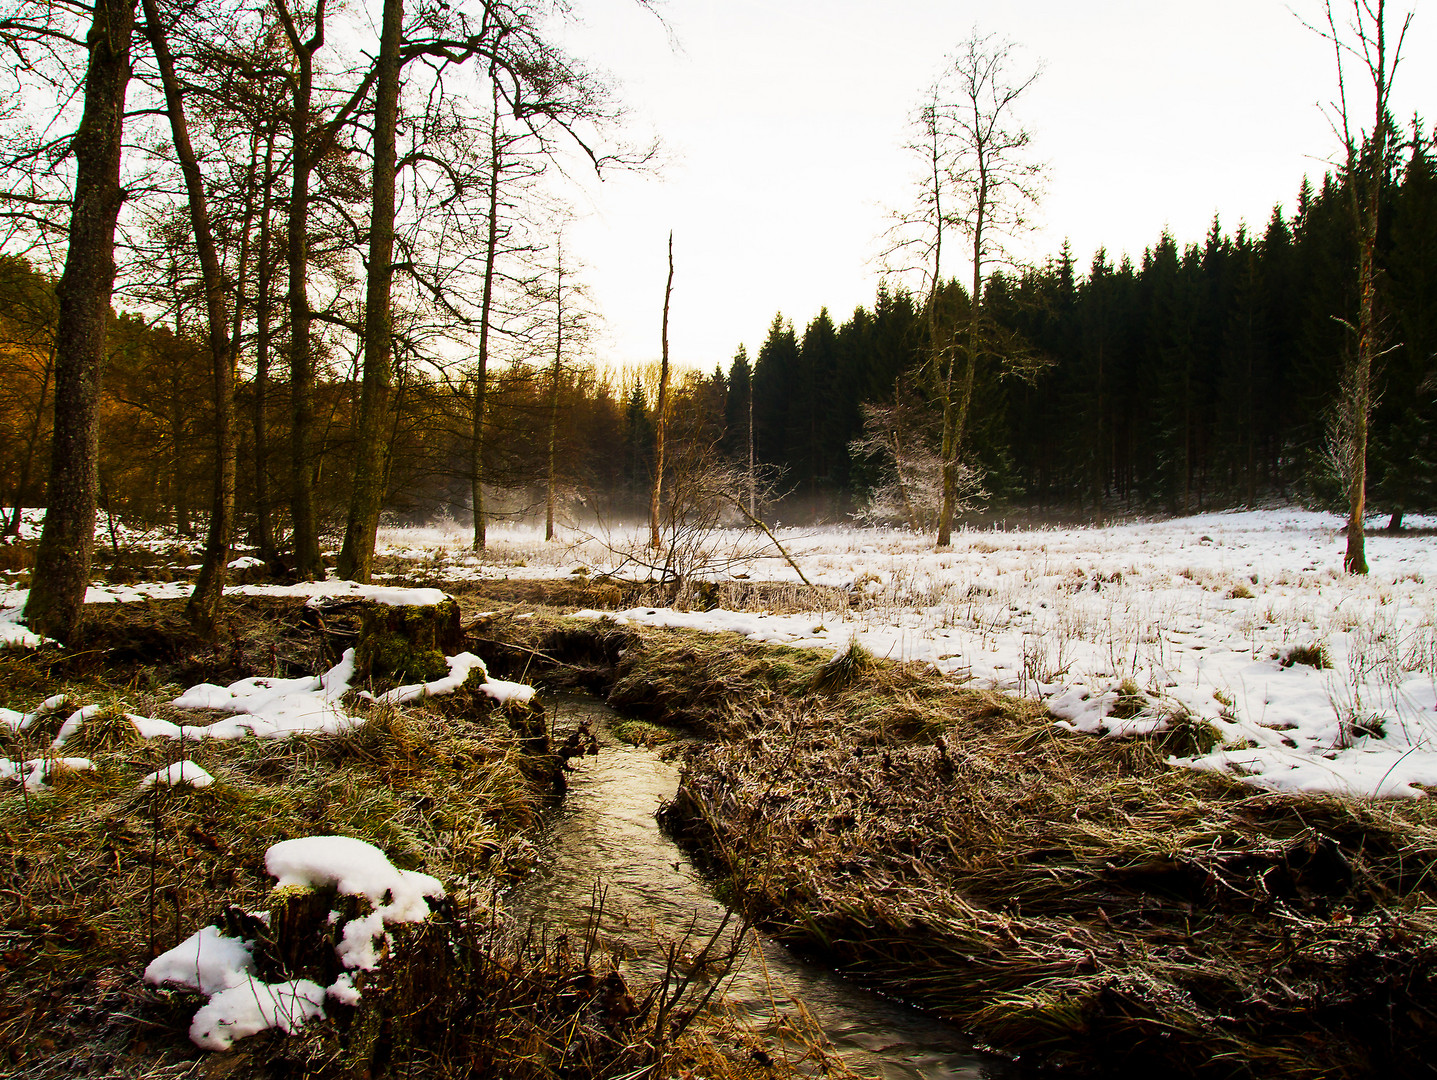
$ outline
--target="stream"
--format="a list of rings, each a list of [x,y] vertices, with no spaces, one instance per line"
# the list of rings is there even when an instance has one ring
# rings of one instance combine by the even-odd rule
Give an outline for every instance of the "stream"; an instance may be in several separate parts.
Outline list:
[[[654,979],[662,972],[655,943],[686,939],[687,952],[700,951],[726,912],[704,876],[659,828],[653,812],[678,789],[678,769],[653,750],[619,741],[609,727],[619,716],[594,699],[567,696],[545,702],[557,730],[568,731],[587,718],[600,744],[599,755],[575,759],[567,796],[549,815],[536,842],[541,851],[536,869],[505,896],[505,906],[520,918],[549,924],[557,930],[583,934],[597,880],[605,890],[601,942],[623,960],[621,967],[632,982]],[[722,990],[730,1011],[764,1038],[797,1058],[797,1043],[781,1034],[807,1011],[844,1063],[857,1072],[890,1080],[953,1078],[999,1078],[1013,1075],[1003,1062],[975,1051],[956,1027],[861,987],[826,968],[802,960],[777,943],[760,938],[761,950],[746,948]]]

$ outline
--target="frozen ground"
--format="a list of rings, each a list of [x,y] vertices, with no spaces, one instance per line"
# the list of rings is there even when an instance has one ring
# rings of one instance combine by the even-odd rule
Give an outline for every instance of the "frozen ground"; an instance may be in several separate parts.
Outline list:
[[[625,621],[738,632],[755,640],[841,649],[854,639],[876,655],[929,662],[960,680],[1040,696],[1063,724],[1098,737],[1120,737],[1164,727],[1181,716],[1209,724],[1221,743],[1211,753],[1179,761],[1189,767],[1224,770],[1268,788],[1412,797],[1437,784],[1437,556],[1436,519],[1408,519],[1419,535],[1369,535],[1370,576],[1355,579],[1340,572],[1345,539],[1334,515],[1286,509],[1218,514],[1102,528],[965,532],[948,551],[934,552],[930,539],[899,531],[864,529],[780,530],[779,536],[811,582],[842,588],[852,602],[794,615],[645,608],[617,613]],[[532,528],[492,528],[483,558],[468,551],[468,529],[450,525],[381,532],[381,546],[439,582],[498,577],[541,578],[612,571],[643,578],[642,545],[632,533],[567,533],[562,543],[546,545]],[[772,548],[753,559],[754,533],[732,533],[690,545],[684,558],[706,575],[797,583],[797,574]],[[183,584],[92,591],[91,600],[185,593]],[[0,604],[15,612],[24,595],[0,589]]]

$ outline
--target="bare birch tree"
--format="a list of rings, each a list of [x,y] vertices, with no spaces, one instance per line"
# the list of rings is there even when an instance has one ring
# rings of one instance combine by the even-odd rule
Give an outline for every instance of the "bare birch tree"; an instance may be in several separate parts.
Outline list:
[[[1353,342],[1336,409],[1334,458],[1347,493],[1348,513],[1344,571],[1366,575],[1365,538],[1366,482],[1369,422],[1374,404],[1373,367],[1382,352],[1381,327],[1377,301],[1379,270],[1377,254],[1383,191],[1393,180],[1400,143],[1390,109],[1392,88],[1414,11],[1404,12],[1393,35],[1386,0],[1349,0],[1345,5],[1323,0],[1323,23],[1310,27],[1332,45],[1336,62],[1338,99],[1329,106],[1329,119],[1343,146],[1338,164],[1346,189],[1348,209],[1357,244],[1358,309],[1355,322],[1343,317]],[[1372,125],[1364,129],[1354,98],[1359,78],[1371,86]],[[1347,21],[1341,24],[1338,8],[1346,9]]]
[[[923,164],[915,207],[900,218],[890,256],[907,255],[923,275],[928,343],[928,379],[942,410],[941,456],[943,483],[942,502],[937,525],[937,546],[949,546],[953,520],[965,487],[963,460],[979,363],[993,348],[985,329],[984,274],[1006,259],[1006,242],[1028,226],[1029,215],[1038,200],[1043,168],[1029,153],[1030,133],[1015,118],[1019,101],[1039,76],[1037,71],[1016,70],[1015,45],[974,30],[927,93],[914,119],[917,135],[909,147]],[[966,238],[972,276],[965,312],[943,283],[944,244],[955,230]]]

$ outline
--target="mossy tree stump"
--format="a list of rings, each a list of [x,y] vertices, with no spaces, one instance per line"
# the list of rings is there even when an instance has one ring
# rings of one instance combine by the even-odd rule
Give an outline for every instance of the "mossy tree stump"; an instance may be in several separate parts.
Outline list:
[[[438,604],[401,606],[367,603],[361,608],[361,627],[356,649],[356,678],[370,684],[430,682],[449,674],[445,657],[463,651],[464,637],[457,600],[447,598]]]

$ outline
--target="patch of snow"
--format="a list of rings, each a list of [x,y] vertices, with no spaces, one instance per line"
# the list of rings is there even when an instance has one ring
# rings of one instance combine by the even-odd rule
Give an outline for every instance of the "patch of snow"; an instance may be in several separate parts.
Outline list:
[[[1369,576],[1343,574],[1343,520],[1332,514],[1273,508],[1090,528],[962,531],[947,551],[934,551],[931,537],[892,529],[781,530],[780,537],[814,582],[844,587],[851,601],[835,610],[787,613],[644,609],[580,614],[625,623],[733,632],[753,641],[841,650],[852,637],[876,656],[927,663],[961,682],[1037,697],[1067,729],[1113,738],[1160,730],[1177,714],[1211,726],[1225,745],[1204,756],[1173,760],[1179,766],[1220,770],[1260,787],[1389,797],[1419,794],[1437,762],[1437,550],[1429,536],[1372,531],[1367,537]],[[504,573],[556,577],[580,554],[596,570],[605,566],[602,554],[579,546],[550,555],[536,542],[527,568]],[[1111,718],[1120,685],[1131,680],[1149,703],[1126,721]],[[775,555],[745,567],[754,581],[786,582],[797,578]],[[1323,646],[1332,664],[1328,670],[1290,663],[1294,645]],[[1431,517],[1408,523],[1416,530],[1437,524]]]
[[[22,784],[26,791],[37,792],[52,781],[56,773],[63,770],[76,771],[89,771],[95,767],[90,759],[80,757],[48,757],[23,760],[19,762],[0,757],[0,781],[14,780]]]
[[[365,700],[377,704],[399,704],[428,697],[452,693],[465,685],[473,672],[478,671],[483,680],[478,689],[501,704],[513,701],[526,703],[534,697],[535,689],[529,685],[490,678],[484,660],[474,654],[465,652],[446,659],[450,672],[448,676],[430,682],[404,685],[377,696],[364,692],[360,696]]]
[[[322,676],[289,679],[271,678],[252,678],[240,680],[225,687],[205,683],[191,688],[172,702],[177,707],[227,712],[233,715],[204,726],[186,727],[184,733],[220,739],[238,739],[250,734],[266,738],[282,738],[301,733],[332,733],[353,729],[363,721],[346,713],[339,703],[354,674],[354,649],[348,649],[337,664]]]
[[[200,1048],[219,1051],[230,1049],[235,1041],[274,1027],[292,1035],[310,1021],[327,1018],[324,1006],[327,991],[312,980],[302,979],[270,984],[247,976],[243,981],[212,996],[207,1004],[196,1012],[189,1030],[191,1040]]]
[[[379,848],[355,838],[339,836],[314,836],[280,842],[270,847],[266,854],[266,870],[277,878],[277,887],[297,885],[313,888],[334,886],[340,894],[364,896],[375,906],[373,916],[351,921],[337,952],[347,968],[373,968],[377,963],[374,941],[386,924],[422,921],[431,912],[425,898],[444,896],[444,886],[431,875],[395,868]],[[349,928],[359,926],[352,935]]]
[[[26,730],[35,720],[63,708],[69,699],[66,694],[58,694],[48,698],[33,710],[23,714],[10,709],[0,708],[0,722],[17,732]]]
[[[59,749],[83,724],[87,720],[103,712],[103,706],[97,703],[92,703],[77,710],[68,717],[61,726],[52,744],[52,748]]]
[[[342,971],[335,980],[326,990],[328,996],[344,1005],[357,1006],[361,999],[361,994],[355,984],[353,971]]]
[[[478,670],[484,680],[488,679],[487,668],[482,659],[469,651],[445,658],[449,669],[449,675],[430,682],[403,685],[375,697],[371,696],[367,699],[379,704],[399,704],[427,697],[452,693],[464,685],[473,671]]]
[[[209,996],[239,984],[254,972],[252,943],[223,934],[216,926],[205,926],[183,942],[152,960],[145,970],[143,980],[153,986],[173,985],[198,991]]]
[[[197,788],[207,787],[214,782],[213,776],[193,761],[185,759],[148,775],[141,779],[138,787],[145,789],[159,785],[166,786],[188,785]]]
[[[349,580],[327,580],[320,582],[303,582],[292,585],[262,584],[239,586],[225,591],[244,595],[274,597],[306,597],[308,607],[319,608],[338,602],[359,599],[387,606],[425,606],[434,605],[448,599],[448,594],[437,588],[408,588],[359,584]]]

